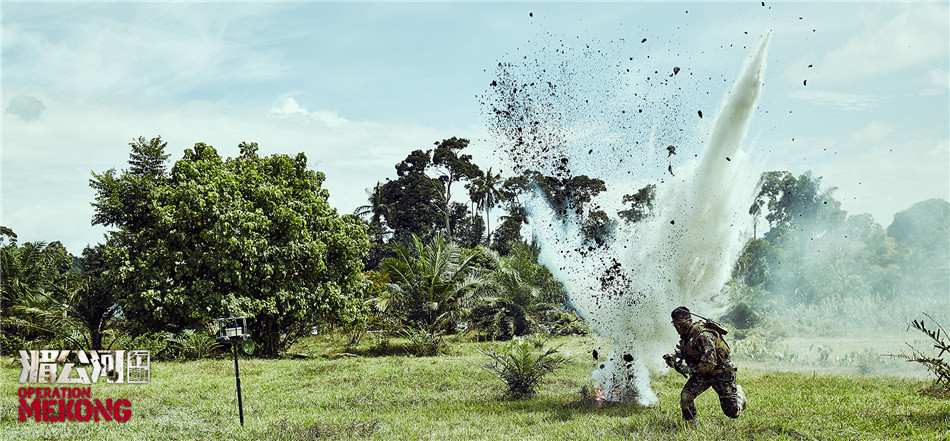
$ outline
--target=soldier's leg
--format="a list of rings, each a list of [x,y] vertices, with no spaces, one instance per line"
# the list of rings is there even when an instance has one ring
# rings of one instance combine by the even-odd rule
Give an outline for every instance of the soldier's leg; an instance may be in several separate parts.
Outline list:
[[[709,388],[710,384],[708,380],[702,377],[694,375],[690,377],[681,392],[681,409],[684,420],[689,424],[695,420],[697,414],[694,401],[696,397]]]
[[[724,414],[732,418],[738,418],[745,407],[745,398],[740,386],[736,382],[736,372],[726,372],[717,376],[712,386],[719,396],[720,404]]]

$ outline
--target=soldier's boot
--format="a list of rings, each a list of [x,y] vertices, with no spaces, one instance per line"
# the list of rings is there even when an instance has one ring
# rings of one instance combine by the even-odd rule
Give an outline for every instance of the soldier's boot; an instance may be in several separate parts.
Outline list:
[[[737,390],[736,394],[738,398],[740,412],[745,410],[747,406],[748,402],[741,385],[736,384],[736,388]]]

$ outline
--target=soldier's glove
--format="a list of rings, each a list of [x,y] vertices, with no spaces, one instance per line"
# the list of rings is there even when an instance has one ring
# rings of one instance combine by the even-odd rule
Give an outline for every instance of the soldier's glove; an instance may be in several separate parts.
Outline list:
[[[675,364],[674,357],[672,354],[666,354],[662,356],[662,357],[668,366],[672,368],[675,368]]]

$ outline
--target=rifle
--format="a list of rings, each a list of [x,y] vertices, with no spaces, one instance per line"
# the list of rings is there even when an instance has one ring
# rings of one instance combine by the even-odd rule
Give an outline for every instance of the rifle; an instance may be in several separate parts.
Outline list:
[[[667,354],[662,356],[668,366],[685,377],[683,378],[689,378],[689,370],[684,356],[679,345],[678,344],[673,354]]]

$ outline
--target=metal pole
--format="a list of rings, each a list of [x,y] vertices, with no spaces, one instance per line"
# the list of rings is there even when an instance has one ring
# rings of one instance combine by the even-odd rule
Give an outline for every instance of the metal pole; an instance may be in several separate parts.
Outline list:
[[[241,389],[241,385],[239,373],[238,362],[238,358],[236,345],[236,341],[232,339],[232,346],[234,353],[236,381],[239,408],[240,422],[243,427],[243,410]]]

